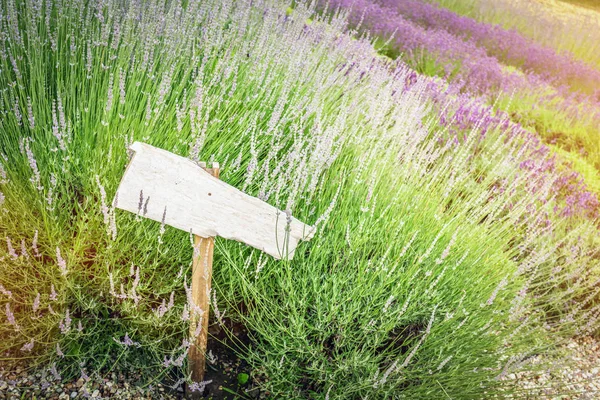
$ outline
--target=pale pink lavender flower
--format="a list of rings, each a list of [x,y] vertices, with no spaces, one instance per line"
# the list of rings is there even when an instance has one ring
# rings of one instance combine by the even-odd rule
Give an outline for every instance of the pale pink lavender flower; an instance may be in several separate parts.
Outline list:
[[[123,105],[125,104],[125,98],[126,94],[125,89],[125,80],[126,76],[122,68],[120,68],[119,73],[119,102],[122,106]]]
[[[176,390],[180,390],[182,384],[186,382],[185,381],[184,379],[179,379],[179,380],[174,383],[174,384],[170,386],[171,389]]]
[[[167,307],[169,310],[174,307],[174,292],[171,292],[168,304],[167,303]]]
[[[116,219],[116,215],[115,210],[117,206],[118,200],[118,194],[119,193],[115,194],[114,203],[113,207],[110,213],[109,220],[109,228],[108,228],[111,234],[111,237],[112,241],[115,241],[117,237],[118,232],[117,230]]]
[[[188,385],[189,390],[192,392],[198,392],[202,393],[207,385],[213,382],[211,381],[213,380],[206,380],[208,381],[197,382],[193,382]]]
[[[56,301],[57,299],[57,293],[53,284],[51,284],[51,292],[49,296],[49,299],[52,301]]]
[[[22,76],[15,60],[12,54],[12,52],[9,52],[9,56],[11,63],[13,67],[13,71],[15,72],[15,76],[16,75],[18,80],[22,80]]]
[[[182,315],[181,315],[180,319],[185,322],[185,321],[189,321],[190,317],[190,315],[189,308],[187,304],[185,304],[182,311]]]
[[[39,292],[37,292],[37,293],[32,306],[34,314],[35,312],[36,314],[40,306],[40,297],[41,297]]]
[[[80,378],[86,382],[87,382],[91,379],[90,378],[83,367],[84,365],[84,363],[82,361],[80,364]]]
[[[0,293],[1,293],[6,296],[10,299],[12,299],[12,292],[8,290],[1,284],[0,285]]]
[[[406,358],[400,368],[403,368],[407,366],[416,353],[418,349],[428,336],[430,334],[433,323],[435,318],[435,314],[438,306],[436,305],[433,310],[425,332],[421,337],[421,338],[418,343],[414,346],[412,350]]]
[[[317,230],[321,225],[325,226],[325,225],[329,219],[330,215],[334,208],[341,190],[341,186],[339,186],[335,194],[328,207],[322,215],[318,217],[314,224],[313,223],[313,227],[309,233],[308,232],[309,236]]]
[[[406,311],[408,309],[409,303],[412,293],[410,293],[405,302],[398,316],[399,317],[403,315]]]
[[[34,234],[34,236],[32,244],[32,248],[36,257],[41,257],[41,253],[40,255],[37,245],[38,241],[38,230],[36,230]]]
[[[256,270],[255,273],[255,277],[259,277],[258,276],[266,264],[268,260],[265,256],[263,261],[263,254],[261,253],[257,262]]]
[[[67,308],[64,319],[59,322],[59,327],[61,331],[62,334],[67,334],[70,332],[71,328],[71,323],[72,321],[70,317],[70,310],[68,309]]]
[[[29,342],[23,345],[20,350],[23,352],[31,352],[34,346],[34,339],[32,338]]]
[[[146,112],[145,121],[146,119],[145,125],[148,126],[152,116],[151,100],[148,96],[146,108]]]
[[[62,358],[64,358],[64,354],[61,349],[59,343],[57,343],[56,346],[56,354]]]
[[[14,113],[17,121],[18,126],[21,126],[22,124],[22,115],[20,111],[20,108],[18,103],[18,99],[15,99],[14,109]]]
[[[93,57],[92,53],[91,42],[89,41],[87,42],[86,59],[86,63],[87,79],[91,79],[92,75],[91,76],[93,61]]]
[[[417,263],[418,264],[422,263],[425,259],[427,259],[433,250],[436,244],[439,240],[440,239],[443,232],[447,226],[447,224],[442,227],[442,228],[438,233],[429,247],[424,254],[423,254],[418,258]]]
[[[384,305],[382,312],[385,313],[388,311],[391,305],[395,298],[393,295],[390,295],[390,296]]]
[[[33,172],[33,176],[30,180],[36,187],[39,191],[43,190],[43,186],[41,184],[41,178],[40,173],[37,166],[37,163],[32,152],[29,144],[29,140],[24,140],[24,148],[27,155],[28,161],[31,168]]]
[[[60,249],[57,247],[56,249],[57,263],[61,271],[62,276],[66,276],[68,271],[67,270],[67,266],[66,262],[61,255]]]
[[[114,297],[118,297],[118,295],[115,290],[114,280],[112,272],[110,273],[109,274],[109,282],[110,288],[109,293]]]
[[[163,244],[163,239],[162,239],[165,232],[165,230],[167,207],[165,206],[163,214],[159,231],[158,242],[159,244]]]
[[[7,173],[2,163],[0,161],[0,184],[4,184],[8,183],[7,174]]]
[[[489,298],[486,302],[486,305],[492,305],[498,294],[508,283],[508,277],[504,277],[506,278],[502,279],[492,293]]]
[[[61,379],[61,377],[56,368],[56,364],[54,362],[51,366],[50,371],[54,378],[54,380],[60,381]]]
[[[10,303],[6,303],[5,309],[5,313],[7,318],[8,323],[13,326],[16,331],[20,331],[20,326],[16,323],[15,317],[10,307]]]
[[[98,175],[95,175],[96,182],[100,192],[101,200],[101,211],[103,215],[104,219],[104,224],[108,226],[109,225],[110,211],[108,206],[107,205],[107,198],[105,189],[101,183]]]
[[[453,357],[454,356],[449,356],[446,358],[438,365],[437,370],[440,371]]]
[[[184,129],[183,128],[184,123],[183,119],[185,115],[185,97],[184,99],[184,103],[180,109],[180,107],[178,101],[176,104],[176,117],[177,131],[180,132]]]
[[[64,145],[61,132],[60,131],[56,107],[56,102],[54,99],[52,102],[52,131],[53,135],[58,141],[60,146],[63,150]]]
[[[217,304],[216,291],[213,289],[211,289],[212,295],[212,305],[214,312],[215,316],[220,324],[221,324],[223,327],[224,323],[223,317],[224,318],[225,311],[222,312],[218,309]]]
[[[26,257],[24,258],[29,259],[29,254],[26,247],[25,239],[22,239],[21,242],[21,256]]]
[[[56,176],[53,174],[51,174],[50,181],[50,188],[49,188],[47,196],[46,201],[48,205],[48,210],[52,211],[53,210],[53,206],[52,205],[54,200],[53,197],[53,193],[57,183]]]
[[[27,104],[28,118],[30,130],[35,128],[35,120],[33,111],[32,106],[31,99],[28,95],[27,100]]]
[[[112,108],[113,100],[113,89],[114,77],[112,73],[109,76],[108,88],[107,101],[105,109],[108,113]]]
[[[62,135],[64,135],[67,131],[67,124],[63,105],[61,97],[59,93],[57,97],[57,102],[58,114],[60,125]]]
[[[113,337],[113,339],[115,342],[127,347],[133,346],[138,347],[140,347],[140,344],[138,342],[134,342],[128,335],[128,333],[126,333],[122,341],[119,340]]]
[[[376,388],[380,386],[383,386],[387,381],[391,373],[393,373],[398,367],[398,360],[395,360],[386,370],[380,380],[374,382],[373,387]]]
[[[456,240],[457,236],[457,232],[455,232],[451,238],[451,239],[447,246],[442,253],[439,258],[435,261],[438,265],[440,264],[446,259],[450,252],[451,247],[453,246]]]
[[[169,303],[167,304],[165,299],[163,299],[162,304],[154,310],[155,313],[158,318],[162,318],[167,312],[173,308],[174,304],[174,292],[171,292],[170,296]]]
[[[9,237],[6,237],[6,238],[8,253],[12,259],[17,259],[18,257],[18,255],[15,250]]]
[[[136,291],[138,284],[139,286],[140,278],[140,269],[138,266],[135,270],[135,278],[130,291],[130,295],[129,297],[133,300],[135,305],[137,306],[139,302],[140,298],[137,293]],[[132,263],[132,267],[133,269],[133,265]]]

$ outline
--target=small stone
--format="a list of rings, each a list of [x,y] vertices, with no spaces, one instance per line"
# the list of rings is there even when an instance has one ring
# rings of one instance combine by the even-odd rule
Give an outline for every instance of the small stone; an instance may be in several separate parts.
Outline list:
[[[73,398],[75,398],[77,396],[77,392],[72,392],[70,397]]]

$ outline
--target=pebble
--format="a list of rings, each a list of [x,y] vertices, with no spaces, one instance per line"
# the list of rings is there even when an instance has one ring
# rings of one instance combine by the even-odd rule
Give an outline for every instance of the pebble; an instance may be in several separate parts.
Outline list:
[[[562,347],[564,355],[562,359],[552,359],[542,356],[536,356],[532,363],[534,365],[550,365],[550,367],[540,371],[517,372],[506,376],[505,380],[510,386],[523,388],[525,397],[530,399],[545,398],[567,400],[588,400],[600,398],[600,341],[591,337],[584,337],[570,340],[567,344]],[[512,398],[517,398],[517,396],[506,396]]]
[[[564,358],[552,358],[542,355],[534,357],[532,364],[542,366],[549,365],[550,367],[543,370],[520,371],[507,374],[504,380],[510,390],[517,387],[516,393],[511,396],[508,392],[503,398],[582,400],[600,399],[600,339],[589,337],[570,339],[561,349]],[[54,382],[47,387],[43,387],[40,372],[33,372],[27,377],[27,370],[18,368],[19,374],[12,372],[0,379],[0,399],[10,391],[15,394],[14,399],[26,398],[67,399],[82,398],[86,390],[95,399],[101,398],[101,392],[105,398],[142,400],[155,399],[173,400],[180,398],[175,391],[167,390],[161,383],[150,389],[141,390],[123,375],[112,373],[109,379],[93,378],[87,384],[82,378],[69,382],[60,383]],[[25,379],[19,379],[22,371],[25,375]],[[29,382],[26,387],[18,387],[25,382]],[[39,397],[40,389],[45,397]],[[2,372],[0,366],[0,378]]]

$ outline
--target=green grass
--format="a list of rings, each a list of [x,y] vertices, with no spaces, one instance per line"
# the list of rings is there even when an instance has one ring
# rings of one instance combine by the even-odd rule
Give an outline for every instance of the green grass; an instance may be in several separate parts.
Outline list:
[[[279,398],[405,397],[410,398],[479,398],[496,392],[507,372],[532,367],[520,362],[538,352],[548,352],[579,328],[584,333],[595,332],[597,323],[582,329],[589,307],[585,301],[599,275],[593,221],[557,216],[547,186],[555,177],[517,168],[520,162],[534,157],[538,145],[522,137],[509,137],[496,128],[483,138],[476,129],[456,138],[437,124],[422,78],[409,90],[405,85],[409,69],[391,70],[392,63],[378,55],[370,43],[343,34],[343,20],[328,21],[299,5],[285,17],[289,4],[274,2],[266,6],[212,1],[199,7],[145,3],[143,11],[111,1],[99,12],[75,2],[50,11],[49,26],[27,3],[2,4],[8,15],[18,16],[20,36],[10,30],[9,57],[2,59],[0,145],[3,169],[0,238],[11,240],[0,246],[1,307],[13,311],[18,329],[8,319],[0,327],[2,366],[22,357],[45,369],[54,362],[64,378],[78,376],[81,368],[101,375],[131,366],[144,369],[146,385],[161,379],[176,380],[184,376],[189,304],[186,297],[192,255],[189,234],[160,224],[112,209],[111,202],[130,155],[126,146],[136,139],[197,160],[220,161],[223,180],[317,227],[313,241],[301,244],[293,261],[278,261],[238,243],[216,238],[211,314],[240,320],[250,332],[251,345],[238,354],[252,366],[251,378]],[[140,347],[119,345],[126,332]],[[65,262],[67,274],[62,274],[57,248]],[[162,317],[157,311],[163,302],[170,308]],[[34,339],[32,353],[21,347]],[[67,309],[71,319],[70,329],[65,329]],[[113,32],[119,21],[119,41]]]

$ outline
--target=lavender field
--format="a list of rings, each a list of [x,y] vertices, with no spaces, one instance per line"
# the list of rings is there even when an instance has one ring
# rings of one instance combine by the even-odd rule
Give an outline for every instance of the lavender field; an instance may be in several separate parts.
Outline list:
[[[597,350],[600,321],[600,13],[570,5],[551,7],[545,2],[462,0],[325,0],[309,1],[251,0],[100,0],[0,0],[0,399],[133,398],[182,398],[186,395],[217,399],[402,399],[594,398],[600,385],[600,372],[587,372],[578,387],[562,371],[596,363],[597,358],[573,356],[572,349],[585,345]],[[133,153],[129,146],[137,140],[197,162],[219,162],[222,181],[307,223],[315,230],[313,239],[300,244],[293,259],[277,260],[257,249],[218,236],[215,240],[210,309],[199,309],[191,292],[192,260],[197,254],[192,233],[118,209],[115,194]],[[207,371],[203,381],[194,381],[188,371],[191,346],[200,334],[208,334]],[[195,322],[209,315],[208,330]],[[526,385],[515,377],[533,377]]]

